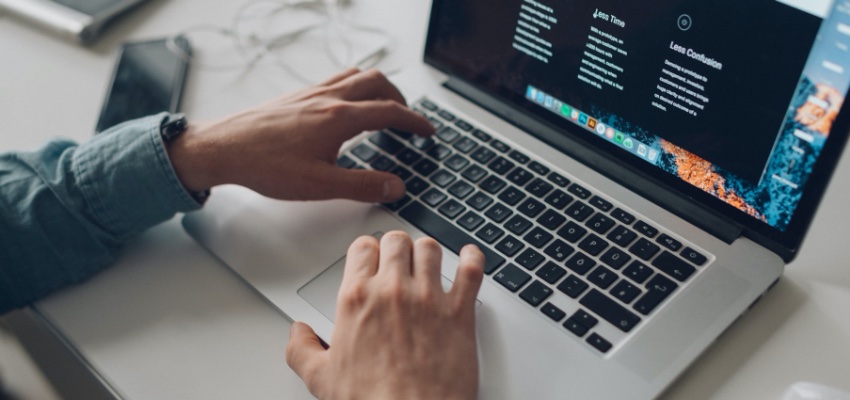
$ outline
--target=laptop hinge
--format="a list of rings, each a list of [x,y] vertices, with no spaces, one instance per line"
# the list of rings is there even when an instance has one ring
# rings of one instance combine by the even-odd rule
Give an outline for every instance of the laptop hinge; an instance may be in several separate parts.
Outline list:
[[[698,204],[695,200],[672,190],[661,184],[646,174],[636,171],[624,164],[602,154],[579,138],[571,134],[564,134],[562,130],[532,117],[523,112],[509,106],[504,102],[457,78],[450,77],[443,85],[450,90],[475,103],[503,119],[597,171],[691,223],[726,243],[730,244],[740,237],[744,231],[742,226],[729,218]]]

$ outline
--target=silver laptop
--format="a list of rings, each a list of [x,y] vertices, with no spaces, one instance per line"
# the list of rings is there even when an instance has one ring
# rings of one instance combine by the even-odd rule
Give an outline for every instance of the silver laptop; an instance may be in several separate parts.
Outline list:
[[[458,248],[471,242],[487,253],[486,277],[478,297],[477,332],[480,349],[480,398],[656,398],[705,349],[779,279],[785,264],[794,258],[847,139],[850,119],[842,104],[850,83],[850,1],[773,0],[735,1],[662,0],[658,2],[530,0],[499,1],[434,0],[422,65],[396,80],[412,105],[437,127],[437,136],[427,140],[396,129],[366,133],[342,150],[337,164],[344,168],[369,168],[393,172],[405,179],[409,193],[398,203],[379,205],[340,201],[302,203],[273,201],[240,187],[219,187],[203,210],[186,216],[183,223],[191,235],[288,316],[311,324],[325,341],[331,337],[336,296],[347,246],[357,237],[401,229],[416,236],[431,235],[445,246],[444,279],[447,286],[455,273]]]
[[[64,38],[86,44],[91,42],[97,38],[106,24],[118,16],[145,0],[0,0],[0,9],[8,12]]]

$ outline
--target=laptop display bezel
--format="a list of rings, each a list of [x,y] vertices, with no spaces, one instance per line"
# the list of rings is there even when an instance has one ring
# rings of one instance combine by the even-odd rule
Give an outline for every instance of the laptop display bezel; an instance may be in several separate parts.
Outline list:
[[[592,167],[601,173],[700,227],[709,228],[713,225],[731,222],[739,228],[741,233],[781,256],[786,262],[790,262],[798,251],[839,160],[850,133],[850,112],[845,112],[849,105],[843,104],[824,147],[805,186],[792,218],[784,231],[746,214],[737,208],[672,175],[593,135],[526,100],[523,95],[497,86],[487,77],[466,69],[463,64],[440,52],[435,46],[437,30],[433,28],[440,19],[442,0],[435,0],[432,5],[424,55],[424,62],[455,80],[476,88],[461,94],[490,110],[544,142]],[[706,210],[706,213],[687,213],[680,206],[685,202]],[[536,129],[527,122],[528,117],[547,129]],[[517,113],[524,117],[522,121],[505,115]],[[500,107],[511,112],[498,112]],[[637,174],[642,179],[629,179]],[[576,143],[581,144],[581,149],[574,148]]]

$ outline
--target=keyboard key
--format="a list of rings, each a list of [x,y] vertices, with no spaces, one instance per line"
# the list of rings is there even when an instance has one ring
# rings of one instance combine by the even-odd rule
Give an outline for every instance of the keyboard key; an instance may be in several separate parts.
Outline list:
[[[543,255],[532,249],[528,248],[523,251],[520,255],[516,257],[515,261],[521,266],[529,270],[533,270],[542,263],[545,259]]]
[[[483,142],[487,142],[491,140],[491,136],[485,132],[479,129],[477,129],[473,131],[473,136],[476,136],[475,137]]]
[[[675,252],[682,248],[682,243],[666,234],[662,233],[656,240],[656,242],[669,249]]]
[[[611,343],[598,334],[594,332],[585,341],[601,352],[605,353],[611,349],[612,345]]]
[[[590,234],[579,243],[578,247],[584,250],[590,254],[596,256],[601,253],[604,249],[608,247],[608,242],[600,238],[594,234]]]
[[[428,137],[414,136],[409,141],[414,147],[422,151],[425,151],[436,143],[433,138]]]
[[[673,278],[681,282],[685,281],[688,278],[695,272],[695,267],[687,263],[682,259],[667,251],[662,252],[656,259],[652,261],[652,265],[656,267]]]
[[[570,221],[559,230],[558,230],[557,234],[561,237],[572,243],[576,243],[579,239],[587,233],[587,230],[582,227],[578,225],[574,222]]]
[[[446,110],[440,110],[437,115],[449,122],[453,121],[457,118],[452,113]]]
[[[419,104],[424,108],[430,111],[434,112],[438,110],[438,108],[435,104],[430,101],[426,99],[422,99]]]
[[[517,235],[521,235],[532,226],[532,222],[528,220],[519,215],[515,215],[507,221],[504,225],[508,230]]]
[[[467,196],[474,191],[474,187],[466,181],[458,181],[449,187],[448,192],[453,195],[459,198],[459,199],[463,199]]]
[[[467,207],[465,207],[454,199],[451,199],[439,207],[438,211],[450,219],[453,219],[465,211]]]
[[[582,294],[589,286],[588,284],[579,278],[574,275],[569,275],[563,282],[557,286],[557,289],[568,296],[572,298],[576,298]]]
[[[473,150],[478,144],[472,139],[465,137],[463,137],[453,144],[453,148],[462,153],[466,154]]]
[[[535,275],[539,277],[548,283],[553,284],[565,275],[566,275],[566,270],[563,268],[548,260],[536,273]]]
[[[618,226],[610,232],[607,236],[607,238],[616,244],[624,248],[628,246],[637,237],[636,233],[623,226]]]
[[[408,192],[414,195],[418,195],[431,186],[419,177],[414,177],[406,182],[406,187]]]
[[[577,196],[582,199],[586,199],[590,197],[591,196],[591,192],[582,186],[581,186],[577,184],[572,184],[568,189],[569,192]]]
[[[521,241],[516,238],[512,236],[508,235],[498,243],[495,247],[496,249],[504,254],[509,257],[511,257],[524,248],[525,246]]]
[[[634,300],[637,296],[641,294],[641,290],[636,286],[632,284],[625,280],[620,280],[611,290],[610,292],[614,297],[623,302],[627,304]]]
[[[594,212],[589,206],[582,202],[576,201],[569,206],[566,211],[566,215],[580,222],[584,221],[588,217]]]
[[[553,189],[553,185],[539,178],[538,178],[533,181],[527,186],[526,185],[526,190],[534,196],[538,198],[543,198],[547,194]]]
[[[562,223],[566,221],[566,217],[563,216],[559,213],[553,210],[549,209],[544,212],[536,221],[549,230],[554,230],[558,228]]]
[[[483,146],[479,146],[470,156],[473,160],[477,161],[482,164],[485,164],[491,160],[496,156],[496,152],[487,148]]]
[[[536,248],[541,248],[553,238],[553,235],[547,232],[539,227],[535,227],[522,239],[531,245]]]
[[[436,189],[431,189],[421,196],[421,200],[427,204],[432,207],[436,207],[438,205],[447,198],[447,195]]]
[[[565,192],[558,189],[553,192],[548,196],[546,197],[545,202],[556,209],[560,210],[567,206],[574,198]]]
[[[471,163],[467,159],[460,155],[456,154],[444,161],[444,165],[451,170],[456,172],[461,170]]]
[[[466,179],[474,183],[476,183],[488,174],[484,169],[477,165],[472,165],[466,169],[461,175]]]
[[[382,171],[388,171],[395,167],[396,164],[389,158],[383,155],[379,155],[370,163],[370,167],[375,170]]]
[[[615,223],[613,219],[605,215],[600,213],[596,213],[584,224],[597,233],[601,234],[605,234]]]
[[[629,252],[644,260],[648,260],[660,250],[659,246],[656,245],[644,238],[640,238],[636,243],[629,248]]]
[[[552,289],[539,281],[536,280],[520,293],[520,297],[532,306],[536,307],[549,297],[553,293]]]
[[[503,153],[509,152],[510,148],[510,147],[504,143],[498,140],[493,140],[490,144],[492,147]]]
[[[495,160],[488,164],[488,168],[495,173],[502,175],[506,174],[509,171],[516,165],[507,159],[503,157],[499,157],[495,159]]]
[[[655,228],[642,221],[637,221],[634,226],[637,231],[646,236],[651,238],[656,236],[658,234],[658,230]]]
[[[582,310],[578,310],[572,317],[568,318],[564,325],[569,330],[581,338],[588,330],[592,328],[598,323],[597,319],[586,312]]]
[[[476,233],[476,236],[484,241],[489,244],[491,244],[504,234],[504,231],[491,223],[488,223]]]
[[[598,196],[594,196],[587,202],[591,205],[603,211],[608,212],[613,208],[613,204],[606,200]]]
[[[371,142],[381,149],[390,154],[394,155],[407,147],[404,144],[397,140],[389,134],[383,131],[379,131],[370,137],[369,140]]]
[[[554,321],[558,322],[566,316],[566,313],[564,312],[556,306],[551,303],[547,303],[541,308],[541,312],[550,318]]]
[[[642,319],[617,303],[596,289],[592,289],[578,302],[613,325],[624,332],[630,332]]]
[[[619,269],[629,261],[631,257],[623,251],[615,247],[611,247],[600,258],[601,261],[606,264],[615,269]]]
[[[512,292],[516,292],[520,288],[526,284],[531,278],[529,274],[525,272],[518,267],[512,264],[508,264],[494,275],[494,280],[495,280]]]
[[[483,210],[493,202],[493,199],[487,195],[479,191],[475,193],[472,197],[471,197],[465,202],[476,210],[481,211]]]
[[[431,176],[430,181],[442,188],[444,188],[455,181],[456,177],[447,170],[440,170]]]
[[[337,158],[336,165],[341,168],[349,169],[355,166],[356,162],[349,157],[345,155],[341,155],[338,159]]]
[[[640,297],[633,307],[635,310],[644,315],[647,315],[651,312],[673,292],[677,287],[677,285],[660,274],[656,274],[647,284],[646,286],[648,290],[644,295]]]
[[[461,136],[459,132],[451,127],[447,126],[438,131],[435,136],[439,139],[446,143],[450,143],[454,141]]]
[[[399,161],[407,165],[412,165],[418,161],[423,157],[417,151],[407,148],[403,149],[396,157]]]
[[[525,185],[533,178],[533,174],[529,171],[521,167],[514,168],[509,175],[508,173],[507,180],[521,187]]]
[[[552,172],[547,178],[547,179],[555,184],[560,187],[565,187],[570,183],[569,179],[566,178],[559,174],[555,172]]]
[[[458,220],[458,224],[464,228],[470,231],[474,230],[478,227],[484,222],[484,218],[473,212],[471,210],[465,214]]]
[[[520,204],[517,208],[518,211],[523,214],[530,218],[534,218],[542,212],[546,207],[540,202],[532,198],[528,198]]]
[[[617,280],[617,274],[605,267],[600,265],[588,274],[587,279],[591,282],[603,289],[607,289],[613,282]]]
[[[446,159],[453,152],[449,148],[441,144],[438,144],[427,150],[426,154],[430,156],[439,161]]]
[[[408,140],[414,136],[414,134],[410,132],[397,129],[393,128],[388,128],[387,131],[392,134],[399,138],[404,140]],[[414,110],[417,111],[419,110]]]
[[[454,253],[459,254],[462,247],[468,244],[476,244],[485,256],[485,265],[484,270],[485,274],[490,274],[497,268],[504,263],[505,259],[451,223],[432,211],[428,209],[419,202],[414,201],[399,212],[399,216],[416,226],[428,235],[432,237]]]
[[[549,173],[550,169],[536,161],[532,161],[528,166],[531,170],[540,175],[544,176]]]
[[[651,276],[653,272],[651,268],[643,264],[638,261],[633,261],[629,266],[624,269],[623,274],[631,279],[637,283],[642,283]]]
[[[611,214],[614,218],[627,225],[629,225],[635,221],[635,217],[631,214],[617,207]]]
[[[485,191],[489,193],[494,194],[498,192],[505,187],[507,183],[495,175],[491,175],[482,181],[482,182],[479,186]]]
[[[500,223],[507,219],[507,218],[514,213],[507,207],[500,203],[496,203],[484,214],[493,220],[498,223]]]
[[[526,164],[531,159],[526,155],[516,150],[509,152],[509,157],[515,161],[521,164]]]
[[[705,256],[687,246],[681,253],[682,257],[691,262],[701,267],[707,260]]]
[[[417,163],[413,166],[413,170],[415,171],[424,177],[426,177],[440,168],[438,165],[432,161],[428,159],[423,159]]]
[[[403,197],[395,202],[389,203],[384,203],[385,208],[386,207],[392,211],[396,211],[398,210],[411,200],[411,196],[405,195]]]
[[[544,250],[544,253],[559,262],[565,260],[568,256],[574,252],[574,248],[560,240],[556,240]]]
[[[377,151],[363,142],[352,149],[351,152],[354,156],[365,162],[369,162],[378,155]]]
[[[473,126],[469,123],[463,120],[459,120],[455,121],[455,126],[456,126],[463,131],[467,132],[472,130]]]
[[[505,203],[511,206],[514,206],[527,196],[520,190],[515,187],[511,186],[505,190],[500,194],[498,198]]]
[[[400,177],[401,179],[406,181],[408,179],[412,176],[412,172],[401,166],[395,166],[390,172]]]
[[[577,253],[567,261],[565,265],[572,270],[578,274],[583,275],[589,271],[597,263],[592,259],[581,252]]]

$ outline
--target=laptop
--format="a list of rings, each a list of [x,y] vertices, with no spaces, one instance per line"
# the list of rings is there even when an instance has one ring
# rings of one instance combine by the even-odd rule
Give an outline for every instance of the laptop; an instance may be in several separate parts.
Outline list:
[[[204,208],[183,218],[187,231],[288,317],[309,323],[325,341],[331,339],[336,297],[347,247],[357,237],[401,229],[416,237],[433,236],[444,246],[443,283],[450,287],[460,247],[474,242],[487,254],[486,277],[478,296],[477,325],[481,399],[548,398],[657,398],[722,332],[773,286],[798,250],[847,139],[850,117],[843,104],[850,82],[850,2],[844,0],[662,1],[657,2],[528,0],[499,1],[433,0],[423,62],[395,80],[414,108],[438,127],[435,138],[423,138],[393,129],[364,133],[341,149],[338,165],[343,168],[369,168],[396,173],[407,181],[408,194],[397,203],[378,205],[339,200],[306,203],[273,201],[240,187],[219,187]]]
[[[0,9],[8,12],[64,38],[84,44],[88,44],[97,39],[105,26],[115,18],[145,0],[0,0]]]

